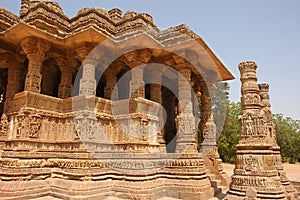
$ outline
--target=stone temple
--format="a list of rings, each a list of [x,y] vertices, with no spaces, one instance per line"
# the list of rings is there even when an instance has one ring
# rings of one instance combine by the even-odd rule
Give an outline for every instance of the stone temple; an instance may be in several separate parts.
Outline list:
[[[241,139],[238,148],[235,173],[231,179],[223,171],[216,144],[217,131],[212,110],[212,92],[215,88],[214,83],[235,79],[201,38],[184,25],[162,30],[158,29],[149,14],[129,11],[124,14],[118,9],[85,8],[80,10],[75,17],[70,18],[65,15],[58,3],[48,1],[22,0],[19,17],[0,7],[0,87],[1,103],[0,114],[1,118],[0,131],[0,199],[185,199],[189,200],[220,199],[297,199],[297,193],[285,176],[277,143],[274,124],[272,123],[267,84],[256,85],[256,64],[252,62],[241,63],[242,96],[243,112],[240,117]]]

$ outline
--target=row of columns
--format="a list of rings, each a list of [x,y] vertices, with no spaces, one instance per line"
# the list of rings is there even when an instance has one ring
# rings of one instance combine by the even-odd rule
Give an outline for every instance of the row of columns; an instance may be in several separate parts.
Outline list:
[[[190,84],[191,80],[191,73],[192,67],[188,64],[184,63],[178,65],[178,96],[180,104],[179,114],[177,118],[178,129],[177,144],[177,151],[182,151],[187,150],[194,153],[197,152],[196,131],[196,123],[193,114],[192,93]],[[42,64],[45,59],[45,55],[50,48],[50,44],[44,40],[31,37],[25,39],[21,42],[21,46],[25,53],[28,59],[28,69],[25,82],[24,90],[37,93],[41,93],[41,84],[42,76],[41,72]],[[80,83],[79,95],[87,95],[96,96],[96,90],[95,69],[97,65],[97,60],[96,56],[90,56],[90,48],[83,47],[76,50],[78,57],[82,63],[83,71]],[[61,98],[66,98],[72,96],[72,85],[73,65],[72,61],[64,58],[58,58],[56,60],[61,72],[61,79],[59,87],[58,96]],[[11,59],[12,61],[7,63],[8,65],[8,85],[6,97],[8,98],[13,98],[14,94],[20,91],[21,82],[22,64],[25,60],[17,59]],[[144,67],[136,67],[131,70],[130,93],[130,97],[145,97],[145,93],[143,75]],[[118,93],[117,82],[118,78],[116,73],[112,70],[106,70],[106,87],[104,93],[105,98],[116,99]],[[161,86],[162,80],[162,74],[154,73],[151,77],[153,83],[150,84],[150,99],[162,105],[163,102]],[[158,140],[163,144],[163,137],[161,136]],[[211,110],[211,103],[210,105],[208,110]],[[160,114],[162,118],[162,111]]]
[[[46,52],[50,49],[50,44],[44,40],[31,37],[27,37],[21,42],[21,46],[23,50],[26,54],[28,61],[27,73],[25,78],[24,91],[28,91],[36,93],[41,93],[41,89],[42,73],[41,75],[42,64],[45,60],[45,56]],[[21,91],[24,80],[24,72],[25,70],[24,65],[25,59],[19,55],[7,54],[4,59],[6,60],[6,64],[8,67],[8,83],[6,93],[6,99],[12,99],[15,94]],[[61,72],[61,77],[58,94],[58,98],[64,98],[71,97],[73,88],[72,83],[74,69],[72,66],[72,61],[64,58],[57,58],[56,61],[58,65]]]

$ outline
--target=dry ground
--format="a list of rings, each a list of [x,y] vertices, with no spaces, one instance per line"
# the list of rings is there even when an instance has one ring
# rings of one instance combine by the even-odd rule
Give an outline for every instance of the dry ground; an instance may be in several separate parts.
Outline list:
[[[300,163],[294,164],[292,164],[284,163],[284,168],[287,174],[288,179],[291,181],[295,181],[300,182]],[[233,174],[234,166],[234,164],[224,163],[222,164],[225,172],[230,176]]]

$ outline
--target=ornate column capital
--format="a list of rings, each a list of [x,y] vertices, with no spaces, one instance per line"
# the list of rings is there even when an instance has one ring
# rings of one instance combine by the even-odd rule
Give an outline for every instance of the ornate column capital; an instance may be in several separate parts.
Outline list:
[[[72,59],[64,57],[58,57],[60,58],[56,58],[56,62],[61,72],[68,72],[73,73],[75,71],[74,67],[76,64],[76,63],[75,59]]]
[[[46,52],[50,49],[50,43],[47,42],[42,39],[33,37],[28,37],[23,40],[22,39],[21,46],[22,48],[26,54],[29,62],[28,65],[28,71],[26,77],[25,86],[25,90],[37,93],[40,93],[41,89],[41,82],[42,78],[41,71],[42,62],[44,61]]]
[[[37,60],[41,62],[43,61],[45,57],[45,53],[49,50],[51,46],[50,43],[42,39],[38,38],[30,37],[26,37],[28,38],[23,39],[21,43],[21,46],[24,51],[26,54],[28,59],[32,59]]]
[[[24,57],[18,54],[6,53],[1,56],[5,61],[8,66],[9,67],[17,65],[21,63],[24,63],[25,59]]]
[[[92,48],[87,46],[84,46],[77,48],[75,51],[79,59],[82,63],[83,65],[88,64],[95,66],[99,65],[98,64],[98,62],[99,54],[98,56],[96,52],[93,52]]]

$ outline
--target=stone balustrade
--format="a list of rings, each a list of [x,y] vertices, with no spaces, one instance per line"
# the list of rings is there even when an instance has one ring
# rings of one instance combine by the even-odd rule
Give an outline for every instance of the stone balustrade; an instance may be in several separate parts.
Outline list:
[[[6,134],[1,134],[1,139],[9,139],[14,142],[7,142],[5,147],[10,148],[25,149],[29,150],[36,149],[56,149],[60,150],[77,149],[81,149],[83,145],[79,145],[82,141],[87,142],[89,147],[93,147],[99,151],[114,151],[118,149],[139,152],[151,152],[156,151],[159,145],[157,142],[157,136],[159,129],[157,113],[159,112],[160,104],[141,98],[122,100],[113,102],[102,98],[85,96],[79,96],[63,99],[53,97],[28,91],[24,91],[15,95],[9,106],[12,108],[9,113],[11,121],[7,123],[13,124],[12,128],[8,129]],[[91,111],[94,111],[91,119],[96,119],[92,123],[94,128],[92,133],[86,133],[87,129],[82,128],[83,125],[89,127],[90,122],[78,116]],[[85,134],[94,134],[98,136],[88,141],[84,141]],[[104,134],[105,140],[96,134],[100,133]],[[67,141],[71,145],[65,145]]]

